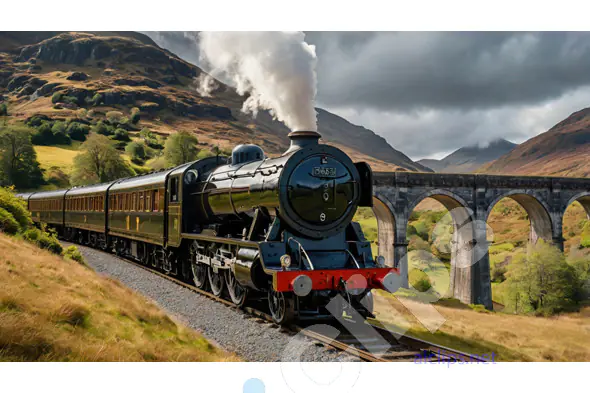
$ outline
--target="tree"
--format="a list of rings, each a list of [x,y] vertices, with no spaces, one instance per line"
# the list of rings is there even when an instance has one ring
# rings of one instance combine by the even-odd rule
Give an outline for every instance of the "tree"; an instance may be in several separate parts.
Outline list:
[[[527,312],[541,313],[547,315],[564,310],[576,304],[581,286],[579,279],[574,268],[566,262],[564,255],[560,250],[551,245],[539,240],[537,244],[529,246],[527,253],[515,258],[508,266],[506,283],[508,290],[508,306],[518,313]]]
[[[67,128],[67,133],[72,140],[85,141],[90,129],[88,125],[76,122],[71,122]]]
[[[187,131],[180,131],[170,136],[166,141],[164,152],[165,157],[169,164],[176,166],[195,160],[199,152],[199,148],[197,147],[198,141],[195,135]]]
[[[120,178],[134,175],[133,171],[122,158],[106,136],[95,134],[91,134],[81,146],[83,153],[78,154],[74,159],[74,163],[71,181],[73,185],[82,185],[110,181]]]
[[[148,155],[146,151],[146,148],[144,144],[139,142],[132,142],[127,145],[125,151],[130,157],[133,162],[137,164],[142,164],[145,159],[146,159]]]
[[[67,131],[65,123],[61,121],[55,121],[51,129],[52,132],[54,136],[53,141],[56,144],[71,144],[71,140],[67,133]]]
[[[3,185],[13,185],[18,189],[34,188],[44,183],[43,178],[43,174],[41,169],[31,142],[31,134],[28,129],[14,128],[5,128],[0,130],[0,180]]]
[[[115,140],[122,141],[129,141],[130,139],[127,130],[126,130],[122,128],[117,128],[114,133],[113,137],[111,137]]]

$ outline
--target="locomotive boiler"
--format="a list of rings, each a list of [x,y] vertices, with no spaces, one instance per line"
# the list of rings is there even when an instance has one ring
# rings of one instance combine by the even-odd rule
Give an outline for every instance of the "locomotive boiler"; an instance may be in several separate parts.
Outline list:
[[[382,262],[375,259],[359,225],[352,220],[358,206],[372,206],[372,177],[370,167],[365,163],[353,163],[349,156],[339,149],[319,142],[320,135],[313,131],[296,131],[289,134],[291,145],[280,157],[268,158],[258,145],[238,145],[229,157],[211,157],[158,172],[119,180],[105,184],[51,192],[40,192],[24,196],[35,218],[54,227],[67,239],[117,253],[192,283],[200,289],[209,290],[216,296],[227,296],[240,307],[248,301],[267,301],[269,310],[275,322],[282,324],[298,319],[334,316],[334,311],[365,317],[372,315],[371,289],[378,288],[394,291],[400,286],[397,270],[384,267]],[[48,222],[46,209],[59,209],[50,214],[61,219]]]

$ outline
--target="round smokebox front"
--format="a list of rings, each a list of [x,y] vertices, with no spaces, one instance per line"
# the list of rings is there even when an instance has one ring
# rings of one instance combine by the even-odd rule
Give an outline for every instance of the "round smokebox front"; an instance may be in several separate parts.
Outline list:
[[[318,229],[334,226],[348,216],[357,198],[357,184],[352,173],[342,162],[327,154],[319,154],[307,158],[297,165],[291,174],[288,184],[288,202],[298,221],[303,226]]]

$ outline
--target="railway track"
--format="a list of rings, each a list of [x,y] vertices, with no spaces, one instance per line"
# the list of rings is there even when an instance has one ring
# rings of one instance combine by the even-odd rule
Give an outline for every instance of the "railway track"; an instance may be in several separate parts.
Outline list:
[[[427,341],[406,335],[397,335],[392,331],[382,326],[378,326],[377,321],[369,321],[362,323],[330,321],[326,323],[341,332],[335,337],[326,334],[321,328],[327,326],[324,324],[307,326],[303,325],[294,325],[286,327],[287,332],[293,335],[301,333],[312,340],[332,349],[343,352],[369,362],[407,362],[414,361],[418,358],[423,362],[435,362],[476,361],[472,355],[441,346]],[[199,289],[192,285],[144,265],[134,260],[108,253],[111,257],[138,267],[222,304],[260,319],[261,323],[274,324],[270,315],[265,312],[253,307],[238,307],[230,301],[216,296],[209,292]],[[95,249],[101,252],[107,252]]]

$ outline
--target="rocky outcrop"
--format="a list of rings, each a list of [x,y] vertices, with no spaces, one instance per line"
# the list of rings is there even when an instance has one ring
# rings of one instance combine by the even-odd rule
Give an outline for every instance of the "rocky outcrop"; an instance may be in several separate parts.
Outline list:
[[[35,44],[23,47],[16,61],[23,62],[36,59],[52,63],[60,63],[82,65],[89,61],[100,61],[109,58],[118,63],[126,63],[149,64],[157,65],[164,70],[165,74],[177,74],[191,78],[198,74],[198,68],[174,56],[156,46],[144,44],[135,39],[119,37],[106,37],[85,33],[63,33]]]
[[[65,79],[73,81],[86,81],[89,77],[86,73],[82,72],[73,72]]]

